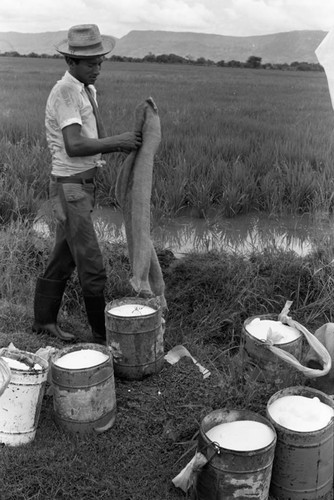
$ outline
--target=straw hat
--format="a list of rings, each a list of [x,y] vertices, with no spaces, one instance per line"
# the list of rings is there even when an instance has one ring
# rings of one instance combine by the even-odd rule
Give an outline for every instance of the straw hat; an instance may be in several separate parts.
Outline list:
[[[114,48],[116,41],[113,37],[105,36],[101,36],[98,26],[94,24],[84,24],[71,27],[68,32],[68,38],[56,45],[56,50],[62,54],[65,55],[76,58],[82,58],[100,56],[107,54]]]

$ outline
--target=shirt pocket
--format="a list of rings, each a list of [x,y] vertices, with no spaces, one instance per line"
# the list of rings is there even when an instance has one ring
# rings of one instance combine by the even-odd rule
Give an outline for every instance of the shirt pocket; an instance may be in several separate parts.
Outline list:
[[[62,185],[64,194],[65,200],[69,202],[78,201],[84,199],[86,195],[85,191],[82,184],[74,183],[65,183]]]

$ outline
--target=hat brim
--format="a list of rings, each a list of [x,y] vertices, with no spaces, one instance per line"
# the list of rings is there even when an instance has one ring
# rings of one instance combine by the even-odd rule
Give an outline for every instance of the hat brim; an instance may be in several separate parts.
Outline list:
[[[107,54],[112,51],[116,44],[116,39],[110,36],[103,35],[101,36],[102,42],[97,46],[99,47],[79,48],[74,50],[70,50],[68,44],[67,38],[55,46],[56,50],[63,55],[66,55],[75,58],[86,58],[91,57],[102,56]]]

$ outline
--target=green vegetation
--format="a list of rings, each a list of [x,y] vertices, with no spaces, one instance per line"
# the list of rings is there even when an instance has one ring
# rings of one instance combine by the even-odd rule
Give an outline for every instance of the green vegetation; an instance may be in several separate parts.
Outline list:
[[[113,428],[103,434],[84,437],[67,435],[54,424],[51,395],[45,396],[36,437],[33,443],[18,448],[2,447],[0,457],[0,500],[178,500],[186,496],[170,482],[194,455],[198,430],[202,418],[216,408],[246,408],[265,415],[267,399],[278,389],[273,381],[262,382],[250,378],[247,366],[237,355],[242,344],[242,324],[249,316],[280,312],[287,300],[293,301],[291,316],[313,332],[319,326],[334,319],[333,280],[333,248],[324,239],[313,254],[303,257],[269,248],[261,254],[255,251],[248,257],[212,252],[203,255],[191,254],[177,261],[167,249],[157,249],[165,280],[168,309],[166,316],[165,351],[182,343],[200,363],[212,372],[205,381],[193,362],[183,360],[172,366],[166,363],[161,372],[142,381],[116,380],[117,419]],[[99,84],[102,110],[110,132],[117,133],[131,128],[133,111],[138,102],[151,95],[159,105],[163,139],[156,161],[152,204],[154,213],[162,216],[175,215],[185,206],[193,207],[202,216],[214,207],[222,214],[232,216],[256,209],[272,213],[318,211],[328,214],[331,210],[333,188],[331,143],[333,119],[325,76],[320,73],[282,72],[187,66],[119,64],[106,62]],[[63,61],[25,58],[4,58],[0,70],[0,215],[2,224],[0,252],[0,347],[13,342],[16,347],[33,352],[47,345],[63,348],[61,341],[31,332],[33,295],[36,279],[44,269],[52,244],[52,238],[45,238],[33,230],[32,222],[47,194],[50,160],[44,137],[43,116],[46,97],[55,80],[61,77],[65,67]],[[108,277],[106,296],[108,301],[133,295],[129,282],[130,268],[125,243],[100,240]],[[90,338],[78,279],[75,273],[68,284],[59,321],[68,331],[76,331],[84,342]],[[123,158],[114,154],[108,158],[108,166],[99,176],[100,203],[113,205],[116,174]],[[296,376],[298,383],[308,382]]]
[[[332,142],[333,118],[326,79],[323,73],[305,72],[282,72],[179,65],[137,64],[115,63],[106,61],[98,84],[102,114],[111,134],[131,129],[135,106],[143,99],[151,95],[159,107],[162,126],[162,141],[156,160],[152,205],[158,216],[173,216],[186,206],[197,210],[199,216],[205,216],[212,207],[227,217],[256,210],[272,213],[328,211],[332,209],[333,180],[332,176],[333,154]],[[0,73],[1,92],[0,137],[0,219],[5,222],[18,215],[36,214],[41,200],[46,199],[50,161],[44,135],[44,108],[48,93],[56,80],[61,77],[65,69],[64,61],[56,59],[3,58]],[[117,172],[124,158],[120,155],[111,155],[107,159],[108,165],[99,175],[100,204],[115,205],[114,189]]]
[[[184,494],[173,486],[171,480],[188,462],[194,454],[199,426],[202,418],[215,408],[248,409],[265,415],[267,401],[278,389],[270,379],[266,384],[248,377],[247,365],[237,362],[243,323],[249,316],[280,312],[287,300],[293,300],[292,317],[312,331],[325,322],[333,320],[334,305],[332,292],[334,276],[331,254],[323,250],[302,259],[294,254],[269,250],[261,254],[255,253],[248,259],[235,255],[212,253],[201,255],[192,254],[178,261],[167,251],[158,252],[166,283],[168,310],[166,316],[165,351],[182,343],[200,363],[212,372],[206,381],[190,361],[182,360],[174,366],[166,364],[161,372],[142,381],[116,380],[117,419],[112,429],[103,434],[84,437],[68,435],[56,426],[53,419],[52,396],[45,396],[36,437],[32,443],[18,448],[2,447],[0,462],[0,491],[2,500],[90,500],[94,499],[115,500],[175,500],[184,498]],[[12,341],[18,348],[32,352],[47,345],[63,347],[57,339],[31,334],[33,290],[36,278],[46,261],[51,243],[34,234],[28,226],[16,223],[6,235],[0,253],[2,283],[0,309],[0,345],[6,346]],[[129,264],[125,245],[103,242],[102,246],[108,275],[107,301],[132,295],[129,283]],[[74,275],[67,289],[60,320],[65,327],[80,334],[82,340],[90,340],[78,281]],[[299,384],[306,382],[296,377]]]
[[[114,62],[158,63],[159,64],[181,64],[206,66],[250,68],[259,68],[281,70],[314,71],[324,71],[324,68],[318,63],[311,63],[304,61],[295,61],[291,63],[262,63],[262,58],[257,56],[250,56],[245,62],[234,60],[224,61],[226,60],[214,61],[200,56],[196,59],[191,56],[183,57],[174,53],[157,55],[150,53],[142,58],[129,57],[125,56],[113,55],[105,59]],[[0,57],[17,57],[40,58],[48,58],[59,59],[64,57],[57,53],[53,55],[43,54],[39,54],[32,52],[26,55],[22,55],[16,51],[0,53]]]

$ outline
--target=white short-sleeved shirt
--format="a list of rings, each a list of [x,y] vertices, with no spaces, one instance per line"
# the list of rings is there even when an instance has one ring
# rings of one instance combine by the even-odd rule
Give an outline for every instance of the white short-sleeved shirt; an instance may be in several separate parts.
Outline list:
[[[101,154],[92,156],[76,157],[69,157],[66,152],[62,133],[62,129],[72,124],[77,124],[81,125],[81,134],[89,138],[98,138],[98,135],[95,116],[90,102],[83,84],[66,71],[62,79],[58,81],[51,91],[46,104],[45,121],[47,142],[52,156],[52,174],[58,176],[68,176],[82,172],[96,166],[96,162],[101,159]],[[94,86],[90,85],[89,87],[92,92],[96,101],[96,90]]]

